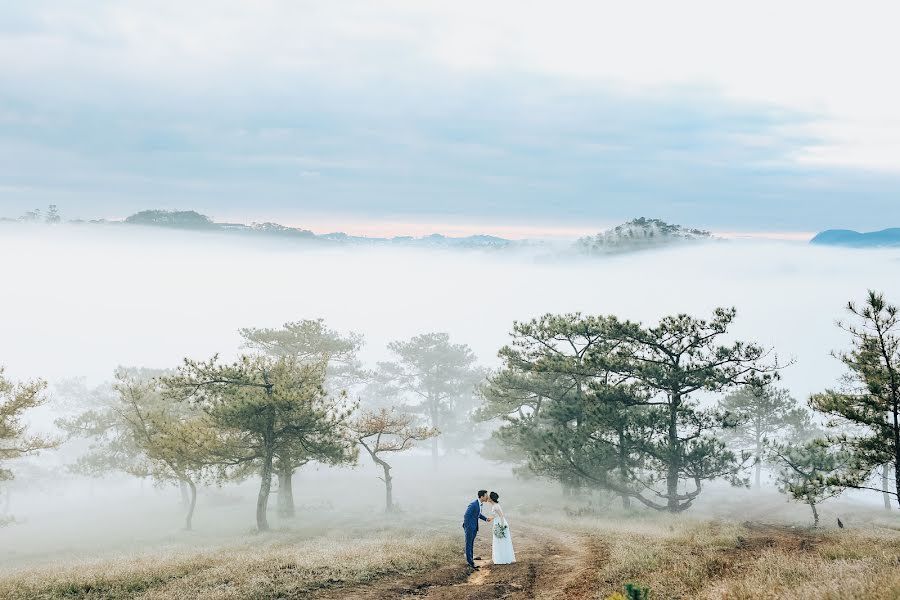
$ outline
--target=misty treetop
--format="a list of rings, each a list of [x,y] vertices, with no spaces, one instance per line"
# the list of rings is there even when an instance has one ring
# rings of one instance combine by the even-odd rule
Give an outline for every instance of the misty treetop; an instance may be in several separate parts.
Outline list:
[[[364,336],[355,332],[341,333],[328,327],[322,318],[283,323],[281,328],[241,328],[239,332],[244,341],[244,347],[277,357],[293,357],[301,363],[326,363],[326,382],[337,388],[345,388],[363,382],[368,376],[358,358],[358,354],[364,343]]]
[[[418,335],[410,339],[391,342],[387,347],[396,360],[378,363],[372,392],[376,397],[392,398],[425,417],[432,428],[441,432],[440,437],[432,437],[432,459],[438,461],[438,440],[442,441],[446,449],[459,449],[471,443],[472,424],[470,419],[480,400],[478,388],[486,372],[477,366],[477,359],[468,345],[451,343],[448,333],[437,332]]]
[[[771,382],[751,381],[750,385],[742,386],[719,401],[719,409],[727,415],[733,422],[734,427],[726,431],[726,440],[731,446],[744,453],[751,453],[754,461],[754,487],[761,488],[761,470],[765,455],[765,446],[768,441],[773,442],[789,433],[796,434],[797,428],[809,420],[808,412],[799,406],[788,390],[775,387]]]
[[[712,239],[712,234],[708,231],[680,226],[657,219],[650,219],[641,217],[592,236],[586,236],[578,239],[574,248],[583,253],[596,255],[613,254],[662,247],[681,243]]]

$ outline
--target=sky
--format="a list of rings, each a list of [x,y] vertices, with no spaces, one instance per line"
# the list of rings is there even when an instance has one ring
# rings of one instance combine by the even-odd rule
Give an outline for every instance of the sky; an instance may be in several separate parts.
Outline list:
[[[872,230],[900,223],[900,79],[895,77],[900,9],[894,2],[601,2],[260,1],[34,2],[6,4],[0,12],[0,216],[15,216],[33,208],[57,203],[64,218],[121,218],[144,208],[195,209],[222,221],[275,221],[320,232],[340,230],[361,234],[493,233],[517,237],[581,235],[640,215],[737,234],[769,233],[793,237],[832,227]]]

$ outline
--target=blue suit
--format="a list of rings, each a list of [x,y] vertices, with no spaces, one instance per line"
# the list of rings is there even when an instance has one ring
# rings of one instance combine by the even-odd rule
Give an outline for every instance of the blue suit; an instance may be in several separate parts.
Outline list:
[[[477,499],[469,504],[464,515],[464,520],[462,526],[465,532],[465,551],[467,563],[471,566],[474,566],[474,542],[479,526],[479,519],[487,521],[487,518],[481,514],[481,502]]]

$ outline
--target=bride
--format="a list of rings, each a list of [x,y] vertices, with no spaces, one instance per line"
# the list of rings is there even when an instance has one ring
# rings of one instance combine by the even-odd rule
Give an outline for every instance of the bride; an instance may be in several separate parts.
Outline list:
[[[490,492],[489,500],[492,505],[492,512],[493,516],[492,527],[493,538],[492,549],[492,564],[508,564],[516,562],[515,554],[511,538],[511,534],[507,520],[503,511],[499,503],[499,495],[495,492]]]

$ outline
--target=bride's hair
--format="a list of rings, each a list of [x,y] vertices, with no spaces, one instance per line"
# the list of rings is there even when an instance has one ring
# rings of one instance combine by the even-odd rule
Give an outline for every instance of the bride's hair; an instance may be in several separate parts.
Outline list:
[[[491,501],[495,503],[499,501],[499,495],[495,492],[491,491],[493,492],[490,492],[490,497]]]

